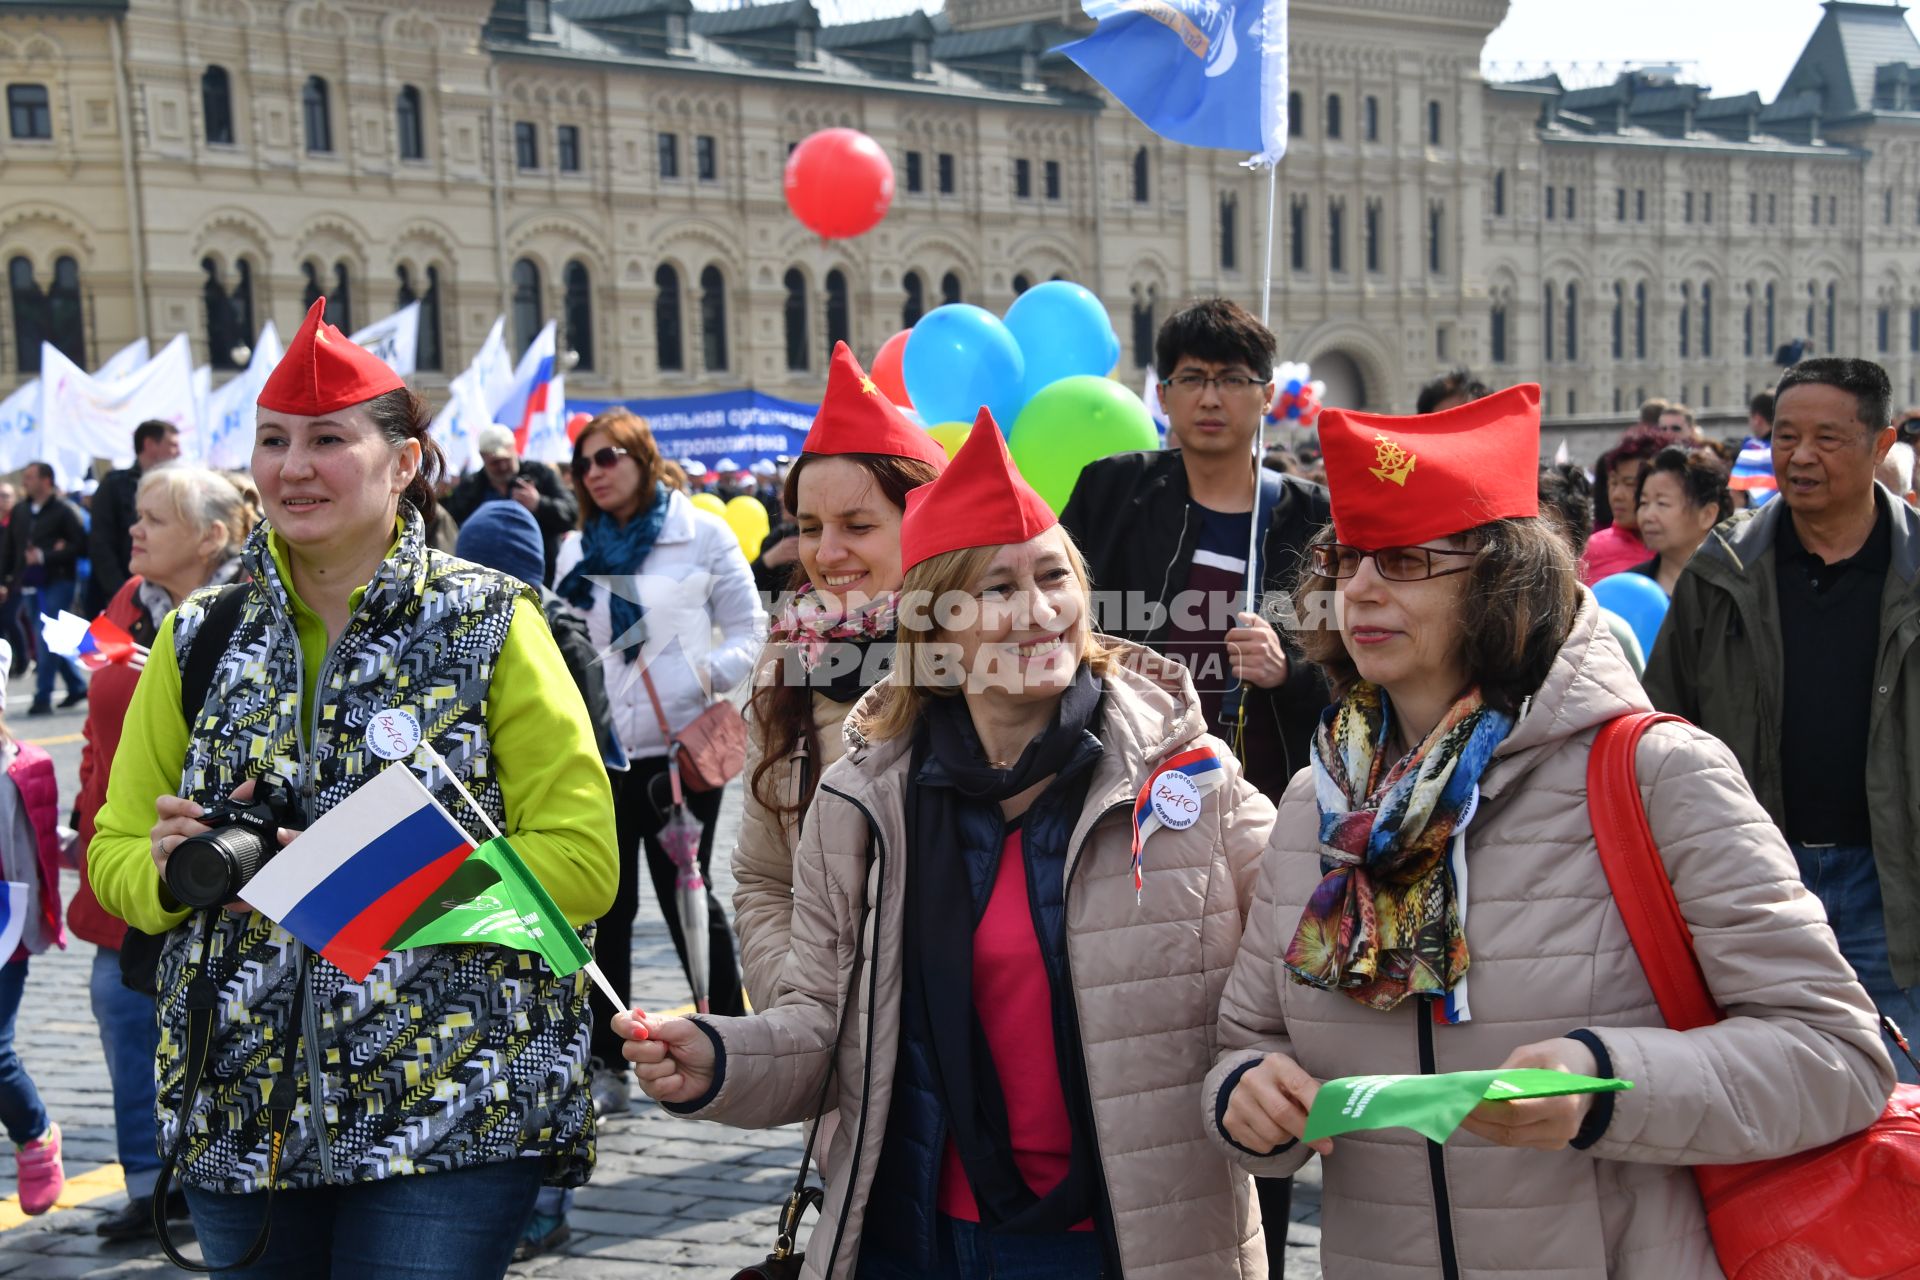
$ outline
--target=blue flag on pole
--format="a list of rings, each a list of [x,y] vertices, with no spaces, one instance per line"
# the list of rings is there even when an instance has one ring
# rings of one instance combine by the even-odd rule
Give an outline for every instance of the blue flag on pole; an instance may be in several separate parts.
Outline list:
[[[1143,123],[1162,136],[1182,144],[1244,151],[1257,163],[1277,165],[1287,145],[1288,52],[1286,0],[1083,0],[1083,10],[1100,24],[1091,35],[1058,48],[1110,92]]]

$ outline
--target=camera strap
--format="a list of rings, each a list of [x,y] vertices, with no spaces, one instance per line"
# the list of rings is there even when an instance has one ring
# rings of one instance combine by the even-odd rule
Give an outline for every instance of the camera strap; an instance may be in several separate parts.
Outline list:
[[[268,1098],[268,1154],[263,1222],[256,1239],[242,1258],[216,1267],[184,1258],[169,1236],[167,1208],[168,1192],[189,1132],[190,1120],[211,1051],[220,992],[203,971],[189,981],[184,1000],[187,1019],[185,1071],[174,1139],[159,1170],[152,1196],[153,1226],[167,1260],[183,1270],[206,1274],[219,1270],[242,1270],[256,1263],[265,1253],[270,1233],[272,1200],[287,1132],[298,1094],[291,1070],[284,1068],[274,1081]]]

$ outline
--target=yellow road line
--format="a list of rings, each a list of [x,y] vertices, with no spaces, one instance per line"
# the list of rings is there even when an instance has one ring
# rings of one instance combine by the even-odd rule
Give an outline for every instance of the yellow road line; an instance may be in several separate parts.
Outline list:
[[[68,1178],[50,1214],[87,1204],[124,1191],[124,1171],[117,1162],[102,1165]],[[48,1216],[30,1217],[22,1211],[17,1194],[0,1201],[0,1233]]]
[[[42,747],[73,744],[83,741],[84,735],[78,732],[45,738],[24,739],[30,744]]]

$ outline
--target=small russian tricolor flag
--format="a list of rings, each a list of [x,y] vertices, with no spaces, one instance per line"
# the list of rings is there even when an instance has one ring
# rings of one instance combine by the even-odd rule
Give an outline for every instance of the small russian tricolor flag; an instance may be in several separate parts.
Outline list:
[[[403,764],[389,766],[334,807],[254,876],[244,889],[244,899],[358,983],[388,954],[394,935],[473,852],[472,840]]]
[[[116,663],[142,669],[149,650],[137,644],[126,630],[103,614],[88,622],[77,615],[63,611],[53,619],[42,615],[43,631],[48,650],[78,661],[90,671],[98,671]]]
[[[1142,896],[1144,881],[1143,848],[1148,837],[1163,826],[1184,829],[1198,819],[1198,804],[1203,797],[1223,784],[1226,779],[1223,763],[1212,749],[1202,746],[1173,755],[1153,771],[1139,791],[1133,813],[1132,865],[1137,904]],[[1181,821],[1182,809],[1193,806],[1192,815]],[[1171,776],[1175,781],[1165,786]]]

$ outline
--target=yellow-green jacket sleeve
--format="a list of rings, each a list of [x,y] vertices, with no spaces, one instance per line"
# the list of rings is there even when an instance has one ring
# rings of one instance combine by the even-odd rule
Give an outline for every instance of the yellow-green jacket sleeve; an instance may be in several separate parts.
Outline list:
[[[599,918],[611,907],[619,873],[611,789],[585,705],[543,616],[530,600],[516,597],[508,632],[492,679],[487,717],[492,759],[504,804],[507,837],[571,924],[577,926]]]
[[[87,852],[90,883],[103,908],[140,930],[157,936],[185,920],[187,915],[166,890],[151,856],[150,832],[157,820],[154,800],[161,795],[177,795],[188,746],[188,731],[181,705],[180,673],[174,646],[174,615],[170,613],[162,622],[126,713],[119,743],[110,763],[106,801],[96,817],[96,832]]]

